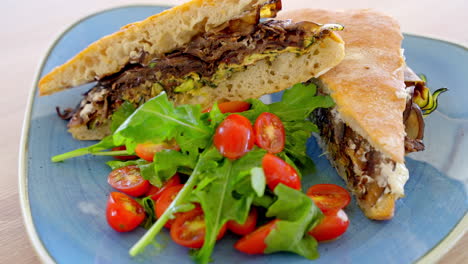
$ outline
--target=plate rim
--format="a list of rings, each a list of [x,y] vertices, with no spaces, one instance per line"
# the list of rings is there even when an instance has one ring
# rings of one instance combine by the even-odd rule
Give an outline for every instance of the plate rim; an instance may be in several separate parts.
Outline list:
[[[28,186],[27,167],[27,158],[32,111],[32,107],[35,100],[39,79],[47,59],[62,37],[82,22],[88,19],[104,13],[120,9],[139,7],[172,7],[172,5],[162,4],[132,4],[130,5],[124,5],[107,8],[89,14],[68,25],[64,30],[57,34],[45,54],[36,66],[36,73],[31,87],[28,96],[26,108],[24,115],[19,146],[18,179],[20,203],[23,221],[27,234],[32,246],[42,263],[56,263],[54,259],[50,254],[37,233],[31,212],[27,187]],[[429,263],[433,263],[441,259],[460,239],[465,234],[468,229],[468,211],[464,215],[460,220],[442,240],[428,251],[415,262],[418,264]],[[432,36],[403,32],[403,36],[408,36],[442,42],[468,51],[468,47],[463,43],[459,43]]]

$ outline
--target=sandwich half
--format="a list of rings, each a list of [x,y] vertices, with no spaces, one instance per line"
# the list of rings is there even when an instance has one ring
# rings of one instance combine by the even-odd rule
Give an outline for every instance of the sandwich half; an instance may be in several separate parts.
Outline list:
[[[164,91],[175,104],[201,104],[203,108],[210,106],[215,102],[241,100],[258,97],[285,89],[296,83],[306,81],[313,77],[318,77],[339,63],[344,58],[344,44],[341,38],[333,32],[340,25],[324,25],[308,22],[282,20],[259,20],[266,17],[274,17],[281,8],[281,2],[276,0],[194,0],[141,21],[124,27],[119,31],[95,42],[66,63],[56,68],[39,81],[40,95],[47,95],[69,88],[96,81],[96,85],[86,93],[77,108],[58,114],[69,120],[68,127],[74,137],[81,140],[101,139],[110,133],[110,122],[112,114],[126,101],[137,107],[146,101]]]
[[[346,28],[340,33],[346,44],[346,56],[338,66],[314,80],[320,93],[329,94],[336,103],[335,107],[328,109],[319,109],[312,114],[312,118],[320,129],[320,144],[327,156],[356,198],[358,204],[368,218],[378,220],[386,220],[394,217],[395,201],[404,196],[404,186],[409,177],[404,158],[405,152],[409,152],[423,150],[422,133],[424,125],[419,107],[412,103],[412,95],[417,77],[406,67],[401,48],[402,37],[398,23],[392,18],[383,14],[369,10],[334,11],[306,9],[295,11],[280,13],[278,18],[296,21],[324,21],[343,24]],[[409,121],[409,113],[415,116]],[[405,71],[408,80],[405,85]],[[406,131],[417,131],[409,134]]]

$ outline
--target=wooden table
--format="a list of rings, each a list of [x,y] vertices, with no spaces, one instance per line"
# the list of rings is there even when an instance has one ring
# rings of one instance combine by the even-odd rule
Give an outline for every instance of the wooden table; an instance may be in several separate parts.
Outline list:
[[[49,47],[58,35],[77,20],[95,12],[108,8],[125,5],[134,4],[135,0],[98,0],[63,1],[45,0],[40,1],[26,0],[2,1],[1,7],[2,13],[0,17],[1,33],[0,51],[2,60],[0,64],[1,80],[3,96],[0,97],[0,121],[2,125],[0,141],[1,165],[3,172],[0,177],[1,181],[0,204],[0,263],[35,263],[39,262],[25,232],[19,204],[17,167],[20,136],[26,102],[36,71]],[[337,0],[283,0],[283,9],[294,9],[303,6],[333,9],[360,8],[374,8],[394,16],[400,21],[403,31],[425,35],[434,36],[468,45],[468,32],[465,19],[468,8],[468,1],[464,0],[441,1],[437,0],[413,0],[378,1],[368,0],[355,1]],[[457,244],[440,262],[445,263],[461,263],[468,258],[468,237],[466,234]],[[148,4],[166,3],[171,4],[185,2],[179,0],[155,1],[141,0],[137,3]]]

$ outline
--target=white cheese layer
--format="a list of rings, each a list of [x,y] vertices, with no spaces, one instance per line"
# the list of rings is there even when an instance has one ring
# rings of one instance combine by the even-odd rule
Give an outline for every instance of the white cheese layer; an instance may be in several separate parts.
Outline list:
[[[377,178],[377,182],[380,187],[389,187],[389,191],[399,197],[404,196],[404,186],[406,182],[409,178],[409,173],[404,163],[396,163],[395,167],[393,168],[392,164],[385,163],[387,164],[380,164],[381,172],[380,176]]]

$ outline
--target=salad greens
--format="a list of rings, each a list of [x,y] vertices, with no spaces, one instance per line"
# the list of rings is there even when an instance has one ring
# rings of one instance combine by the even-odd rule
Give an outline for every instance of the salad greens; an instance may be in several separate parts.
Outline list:
[[[266,241],[267,247],[265,253],[270,253],[280,251],[289,251],[313,260],[318,257],[317,242],[311,235],[304,235],[310,230],[318,224],[323,217],[322,212],[315,205],[310,198],[299,191],[289,188],[281,184],[275,188],[275,193],[278,198],[267,210],[266,217],[274,217],[284,221],[278,221],[274,230],[267,236]]]
[[[206,229],[203,247],[192,254],[193,259],[199,263],[209,263],[218,232],[228,221],[233,220],[241,223],[246,220],[252,205],[266,207],[266,217],[279,219],[275,229],[269,234],[266,240],[267,248],[265,254],[280,251],[290,251],[311,259],[318,257],[316,240],[306,233],[320,221],[322,214],[309,197],[301,192],[279,184],[273,193],[265,188],[266,184],[261,162],[266,151],[256,147],[239,159],[231,160],[223,157],[213,145],[212,138],[216,128],[228,114],[222,114],[216,103],[209,113],[202,113],[201,107],[197,105],[174,106],[168,99],[164,92],[136,109],[130,103],[126,103],[112,116],[112,128],[113,134],[105,138],[97,144],[53,157],[54,162],[86,154],[101,155],[134,155],[136,144],[148,142],[157,143],[175,140],[180,147],[181,151],[167,150],[156,153],[152,163],[143,160],[121,161],[111,161],[106,163],[113,169],[129,165],[136,165],[140,168],[143,178],[149,180],[154,186],[160,186],[177,172],[190,175],[184,186],[164,214],[158,220],[154,215],[155,205],[150,198],[138,199],[147,211],[148,217],[144,224],[150,230],[129,250],[132,256],[139,254],[147,246],[154,243],[154,239],[168,220],[174,217],[173,213],[188,211],[194,208],[194,203],[199,203],[204,211]],[[247,100],[251,105],[251,109],[238,114],[245,116],[253,123],[262,112],[270,112],[280,117],[283,122],[286,133],[285,150],[277,155],[296,168],[309,168],[314,165],[306,153],[306,142],[311,133],[319,129],[306,118],[315,109],[321,107],[330,107],[334,104],[330,96],[316,96],[316,86],[312,84],[297,84],[283,93],[282,101],[268,105],[256,99]],[[127,146],[125,151],[106,151],[110,148],[123,145]]]
[[[111,121],[112,119],[111,126],[111,132],[115,132],[119,127],[136,109],[133,104],[127,101],[126,101],[112,114]]]

